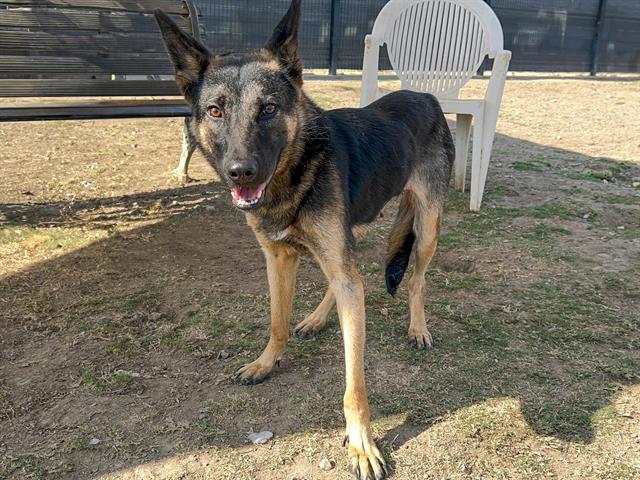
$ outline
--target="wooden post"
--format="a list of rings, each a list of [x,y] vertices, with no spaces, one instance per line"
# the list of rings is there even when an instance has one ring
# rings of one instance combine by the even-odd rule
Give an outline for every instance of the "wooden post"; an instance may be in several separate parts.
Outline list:
[[[599,0],[599,6],[596,20],[594,36],[592,43],[591,61],[590,76],[596,76],[598,69],[598,65],[600,45],[604,24],[607,0]]]

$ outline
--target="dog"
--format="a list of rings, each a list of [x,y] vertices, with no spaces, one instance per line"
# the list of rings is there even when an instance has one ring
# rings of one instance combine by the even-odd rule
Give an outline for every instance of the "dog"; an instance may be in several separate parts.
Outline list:
[[[436,248],[455,151],[447,122],[436,98],[429,94],[401,91],[388,94],[365,108],[324,111],[308,98],[303,91],[303,65],[298,55],[298,36],[302,1],[294,0],[264,48],[250,53],[215,55],[183,31],[164,13],[156,10],[156,18],[175,71],[177,84],[192,108],[190,131],[205,159],[229,187],[233,206],[243,211],[265,255],[271,302],[271,329],[269,342],[259,358],[236,371],[234,378],[239,384],[255,384],[265,379],[279,362],[289,338],[296,273],[300,256],[306,252],[314,255],[330,285],[319,307],[293,330],[295,335],[308,336],[324,328],[330,309],[337,306],[344,342],[346,377],[344,409],[350,469],[358,479],[384,479],[390,470],[372,435],[364,374],[365,321],[364,287],[355,262],[353,228],[374,221],[391,198],[402,196],[387,247],[385,278],[387,290],[394,296],[414,251],[414,270],[408,282],[410,315],[409,338],[419,348],[431,348],[432,342],[424,314],[425,273]]]

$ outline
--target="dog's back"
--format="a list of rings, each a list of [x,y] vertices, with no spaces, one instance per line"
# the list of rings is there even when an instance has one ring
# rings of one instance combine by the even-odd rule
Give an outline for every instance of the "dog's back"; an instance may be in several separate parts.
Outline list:
[[[400,91],[389,94],[363,109],[339,109],[326,112],[331,123],[330,127],[332,159],[340,170],[349,199],[351,224],[356,225],[373,221],[383,207],[391,198],[401,194],[412,177],[426,185],[433,201],[440,201],[447,189],[454,156],[454,149],[450,131],[437,100],[432,95],[407,91]]]

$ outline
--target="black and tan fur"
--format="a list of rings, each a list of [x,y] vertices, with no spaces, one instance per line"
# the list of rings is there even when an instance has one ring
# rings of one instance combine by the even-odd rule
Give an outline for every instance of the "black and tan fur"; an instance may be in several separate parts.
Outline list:
[[[320,306],[293,331],[302,336],[316,332],[325,325],[329,311],[337,305],[344,342],[346,370],[345,412],[351,469],[358,478],[379,479],[387,476],[387,465],[372,437],[364,373],[365,313],[363,284],[354,261],[352,228],[373,221],[391,198],[401,195],[400,206],[390,236],[386,264],[387,290],[394,295],[414,251],[415,267],[408,282],[410,311],[409,337],[418,347],[429,348],[432,343],[424,315],[425,273],[436,247],[442,211],[454,155],[451,135],[437,100],[432,95],[401,91],[387,95],[365,108],[324,111],[312,102],[302,90],[302,64],[297,55],[301,0],[294,0],[264,49],[245,55],[214,55],[182,31],[162,12],[157,12],[157,19],[176,71],[177,83],[192,106],[191,130],[204,156],[234,193],[234,204],[246,211],[246,218],[261,245],[266,258],[271,300],[271,334],[267,347],[257,359],[239,369],[234,378],[243,385],[259,382],[269,375],[283,353],[289,337],[296,272],[300,255],[308,251],[317,259],[330,285]]]

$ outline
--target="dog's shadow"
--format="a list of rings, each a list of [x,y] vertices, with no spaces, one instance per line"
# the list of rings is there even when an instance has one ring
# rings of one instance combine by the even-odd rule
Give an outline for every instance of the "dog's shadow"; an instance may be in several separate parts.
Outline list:
[[[96,450],[74,454],[77,468],[88,475],[95,464],[101,472],[205,446],[244,446],[246,430],[267,425],[282,435],[320,428],[341,428],[342,418],[338,413],[344,383],[340,335],[335,320],[313,342],[293,341],[287,352],[288,362],[264,384],[249,388],[233,385],[228,376],[237,366],[259,354],[267,334],[268,300],[264,260],[242,216],[231,208],[220,185],[192,185],[185,188],[112,199],[74,203],[0,205],[5,243],[15,235],[30,236],[30,227],[51,227],[53,242],[65,243],[56,227],[109,231],[98,241],[0,278],[3,374],[0,390],[9,406],[0,422],[10,454],[20,456],[24,438],[34,442],[41,428],[64,425],[61,436],[75,430],[89,435],[97,418],[103,435],[113,438],[153,436],[172,446],[129,455],[115,467]],[[389,429],[382,438],[383,449],[397,449],[445,416],[494,398],[517,398],[523,418],[534,432],[568,441],[588,443],[594,440],[593,414],[609,404],[614,389],[637,378],[636,366],[623,364],[626,354],[612,355],[610,351],[625,352],[637,341],[638,326],[607,313],[606,303],[589,325],[577,325],[590,312],[581,311],[580,291],[571,296],[543,289],[546,278],[532,279],[524,288],[513,286],[513,298],[480,308],[464,298],[482,296],[481,279],[466,267],[450,275],[443,274],[447,255],[456,255],[457,245],[445,241],[428,280],[434,287],[428,300],[436,349],[421,353],[406,346],[407,302],[386,296],[378,262],[382,263],[386,226],[384,222],[367,237],[361,251],[367,285],[368,343],[367,377],[375,418],[404,414],[405,420]],[[306,260],[300,270],[296,320],[310,311],[321,298],[325,284],[319,270]],[[545,305],[564,303],[577,311],[570,315],[558,308],[548,314],[526,311],[536,295],[544,296]],[[130,420],[137,417],[171,423],[173,430]],[[34,234],[29,248],[57,248]],[[594,337],[596,328],[615,329],[619,337]],[[35,417],[38,425],[24,435],[19,429]],[[121,379],[129,371],[142,373],[139,380]],[[463,206],[454,213],[458,218],[470,215]]]

